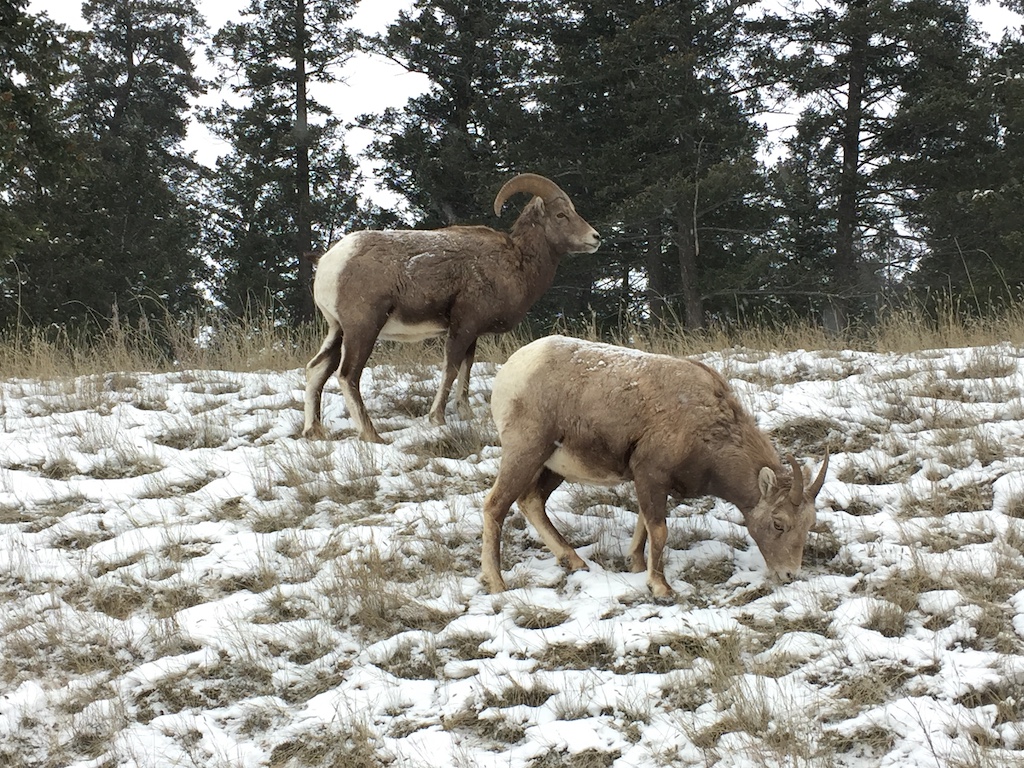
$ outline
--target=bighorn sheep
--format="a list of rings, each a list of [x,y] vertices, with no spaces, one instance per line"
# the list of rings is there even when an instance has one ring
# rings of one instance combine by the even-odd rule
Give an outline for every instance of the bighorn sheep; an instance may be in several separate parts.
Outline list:
[[[498,476],[485,501],[483,511],[482,581],[492,593],[506,589],[500,570],[500,531],[513,500],[563,565],[574,572],[588,567],[551,523],[544,509],[547,498],[566,479],[591,484],[611,485],[632,479],[641,511],[627,555],[632,572],[647,571],[647,584],[657,598],[674,594],[664,577],[662,559],[667,536],[666,503],[668,492],[680,498],[712,494],[737,506],[772,575],[790,578],[799,570],[807,535],[815,520],[815,498],[824,483],[828,454],[815,480],[809,482],[793,457],[789,457],[790,471],[785,471],[775,449],[749,413],[745,411],[722,376],[699,362],[552,335],[523,346],[510,357],[494,379],[491,406],[503,449]],[[644,546],[650,536],[650,557],[645,565]]]
[[[358,382],[377,338],[413,342],[446,335],[444,370],[429,415],[433,424],[445,423],[445,407],[453,381],[458,374],[457,406],[462,414],[468,411],[469,376],[479,335],[506,332],[522,320],[532,304],[551,286],[559,259],[569,252],[593,253],[600,244],[600,235],[577,214],[571,200],[553,181],[535,174],[520,174],[504,184],[493,201],[496,216],[511,196],[523,192],[533,195],[508,234],[482,226],[456,226],[430,231],[361,231],[347,235],[320,259],[313,290],[315,302],[329,325],[324,342],[306,367],[304,437],[322,434],[320,417],[322,389],[336,369],[348,408],[363,441],[382,442],[364,407]]]

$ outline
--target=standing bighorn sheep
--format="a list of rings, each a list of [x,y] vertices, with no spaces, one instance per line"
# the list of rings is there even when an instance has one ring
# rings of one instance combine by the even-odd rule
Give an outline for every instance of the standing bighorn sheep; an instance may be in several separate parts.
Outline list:
[[[647,571],[647,583],[656,597],[673,594],[664,576],[662,558],[667,536],[666,503],[668,493],[681,498],[712,494],[737,506],[772,575],[790,578],[799,570],[807,535],[815,520],[815,498],[823,485],[828,463],[828,454],[815,480],[809,484],[796,460],[789,456],[790,471],[784,470],[775,448],[738,401],[723,377],[701,363],[552,335],[530,343],[513,354],[494,378],[491,406],[503,448],[499,472],[483,508],[482,580],[492,593],[506,589],[500,570],[501,525],[514,501],[563,565],[574,571],[588,567],[550,522],[545,510],[546,499],[564,480],[609,485],[632,479],[641,513],[627,554],[632,572]],[[650,536],[650,557],[645,565],[644,546]]]
[[[360,377],[377,338],[412,342],[446,335],[444,367],[439,388],[429,413],[431,423],[444,424],[447,397],[458,374],[457,406],[462,414],[468,411],[469,376],[479,335],[506,332],[522,320],[531,306],[552,284],[559,259],[569,252],[593,253],[600,244],[600,235],[577,214],[571,200],[553,181],[535,174],[519,174],[499,190],[493,206],[497,216],[510,196],[523,192],[533,195],[508,234],[481,226],[456,226],[430,231],[359,231],[346,236],[320,259],[313,289],[315,302],[328,323],[328,332],[319,350],[306,366],[304,437],[322,434],[320,415],[323,386],[334,371],[338,369],[341,388],[362,440],[383,442],[365,410],[359,387]]]

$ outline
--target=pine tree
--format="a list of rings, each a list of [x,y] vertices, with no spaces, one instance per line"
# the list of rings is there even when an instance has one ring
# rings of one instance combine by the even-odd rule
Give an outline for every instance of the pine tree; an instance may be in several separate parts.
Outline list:
[[[916,193],[904,202],[904,210],[926,246],[916,260],[910,283],[933,298],[953,294],[963,306],[983,311],[1004,302],[1021,298],[1024,285],[1024,78],[1024,43],[1016,33],[1003,40],[992,57],[941,58],[941,51],[952,47],[947,39],[934,47],[933,59],[920,66],[918,95],[899,111],[887,140],[904,159],[892,172]]]
[[[743,3],[675,2],[596,0],[592,2],[548,2],[542,27],[551,30],[547,52],[537,60],[553,62],[549,71],[535,73],[538,137],[523,147],[539,149],[548,162],[558,163],[567,176],[582,179],[573,197],[612,238],[607,249],[597,253],[600,271],[590,301],[603,304],[601,293],[618,294],[618,306],[637,320],[648,315],[679,318],[688,328],[705,324],[709,296],[724,287],[743,285],[755,271],[756,233],[764,227],[762,211],[754,201],[762,196],[763,179],[754,157],[760,132],[750,117],[757,100],[742,82],[734,65],[743,43]],[[636,290],[646,282],[648,309],[637,308]]]
[[[399,109],[388,109],[382,116],[364,116],[362,123],[376,132],[379,138],[371,145],[369,155],[382,161],[380,183],[388,190],[407,200],[418,225],[432,227],[477,222],[490,218],[491,204],[505,173],[528,171],[546,173],[544,168],[513,167],[502,161],[522,119],[522,71],[526,56],[521,24],[528,3],[517,0],[416,0],[410,13],[403,11],[386,34],[369,41],[369,49],[398,62],[409,71],[426,75],[431,83],[427,91]]]
[[[827,296],[832,292],[831,275],[826,268],[836,237],[834,212],[837,208],[837,197],[829,175],[836,164],[836,145],[828,140],[829,121],[807,109],[798,119],[794,133],[783,142],[785,154],[774,166],[770,179],[770,193],[777,203],[771,234],[773,258],[765,274],[766,295],[773,303],[772,309],[805,317],[820,313],[828,307]]]
[[[205,271],[196,247],[199,224],[198,202],[191,192],[199,176],[195,165],[182,146],[187,132],[191,101],[205,89],[195,70],[193,55],[206,29],[193,0],[94,0],[83,5],[83,15],[93,30],[80,58],[76,86],[78,134],[88,137],[96,154],[92,181],[94,209],[88,212],[89,223],[81,232],[96,256],[97,291],[112,303],[153,296],[173,314],[198,306]],[[135,311],[126,305],[120,311],[131,316]]]
[[[55,185],[70,174],[69,145],[62,123],[58,91],[63,82],[62,68],[68,31],[44,17],[26,13],[27,0],[0,3],[0,190],[0,294],[0,322],[6,324],[21,316],[23,293],[40,287],[32,284],[29,253],[50,238],[44,201]]]
[[[230,144],[232,150],[218,161],[215,180],[216,211],[205,238],[218,267],[217,296],[230,310],[241,313],[253,304],[273,306],[281,316],[304,322],[315,317],[311,295],[312,253],[325,247],[330,237],[360,218],[356,201],[357,171],[344,149],[341,123],[330,116],[330,110],[310,94],[312,88],[337,82],[340,67],[355,48],[355,33],[346,27],[356,0],[253,0],[243,13],[243,21],[229,23],[214,36],[212,52],[222,69],[221,82],[231,83],[233,98],[205,117],[210,128]]]
[[[786,255],[788,261],[813,258],[821,292],[831,294],[838,325],[872,307],[896,270],[905,266],[911,247],[905,236],[908,223],[899,216],[917,195],[906,161],[907,123],[900,126],[899,115],[911,116],[917,134],[935,134],[951,124],[948,112],[922,110],[919,106],[936,98],[945,87],[952,87],[958,100],[970,81],[965,77],[974,56],[973,34],[964,3],[957,0],[841,0],[837,3],[812,7],[790,5],[784,14],[767,13],[754,28],[764,41],[763,56],[756,61],[766,79],[778,78],[803,105],[802,124],[807,127],[800,141],[812,153],[818,194],[824,209],[833,211],[828,224],[817,229],[830,232],[832,240],[827,249]],[[956,75],[941,81],[954,69]]]
[[[199,214],[190,193],[198,176],[183,149],[190,100],[203,88],[193,69],[191,50],[203,28],[192,1],[166,2],[155,0],[98,0],[83,4],[83,16],[92,28],[72,49],[63,121],[67,148],[61,174],[38,186],[34,207],[47,231],[24,243],[18,256],[21,313],[32,323],[103,328],[116,311],[119,317],[162,319],[167,313],[176,314],[199,304],[203,266],[196,247]]]

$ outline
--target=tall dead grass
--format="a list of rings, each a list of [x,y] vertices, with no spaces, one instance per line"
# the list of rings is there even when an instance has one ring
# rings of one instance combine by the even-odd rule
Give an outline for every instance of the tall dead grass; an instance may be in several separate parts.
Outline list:
[[[22,327],[0,332],[0,376],[48,379],[120,371],[163,371],[187,369],[246,371],[302,368],[321,343],[323,330],[321,322],[292,326],[273,320],[269,313],[254,312],[240,319],[211,314],[164,320],[158,327],[144,319],[132,325],[117,318],[101,333],[72,334],[63,329]],[[1024,345],[1024,302],[1014,303],[998,314],[979,316],[960,304],[949,301],[935,310],[913,307],[885,312],[874,326],[831,335],[821,325],[805,319],[711,327],[693,332],[675,324],[623,326],[610,333],[601,333],[594,324],[557,325],[549,331],[610,342],[654,352],[683,356],[738,347],[769,351],[852,349],[879,352],[909,352],[942,348],[980,346],[1004,342]],[[370,362],[397,365],[438,364],[443,356],[441,342],[421,344],[378,343]],[[523,324],[511,333],[480,338],[477,360],[500,363],[535,336]]]

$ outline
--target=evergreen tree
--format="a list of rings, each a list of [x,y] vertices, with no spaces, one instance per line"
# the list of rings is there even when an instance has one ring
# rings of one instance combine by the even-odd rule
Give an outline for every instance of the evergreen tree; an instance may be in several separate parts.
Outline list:
[[[1003,40],[992,57],[983,61],[979,56],[954,68],[952,58],[922,66],[920,77],[939,81],[922,97],[909,102],[897,113],[889,142],[905,159],[895,170],[902,181],[916,192],[904,202],[904,210],[925,243],[917,261],[910,283],[935,298],[950,294],[965,300],[962,305],[984,311],[994,304],[1020,298],[1024,289],[1024,73],[1024,43],[1016,33]],[[966,78],[974,85],[969,89],[961,85]]]
[[[743,42],[743,3],[594,0],[590,2],[548,2],[541,26],[551,31],[546,52],[537,61],[552,61],[549,71],[535,73],[538,137],[521,146],[535,150],[582,184],[571,193],[592,221],[599,222],[612,240],[606,251],[597,253],[599,268],[590,302],[603,305],[601,293],[617,294],[619,310],[639,320],[647,316],[676,317],[690,328],[703,326],[708,311],[716,311],[730,302],[706,301],[720,289],[745,285],[760,269],[756,234],[766,226],[762,208],[754,202],[762,196],[763,181],[754,156],[761,131],[749,117],[756,106],[756,95],[746,89],[735,67]],[[648,308],[637,307],[636,289],[646,282]]]
[[[790,93],[804,103],[802,122],[807,128],[800,140],[815,164],[819,198],[832,215],[826,230],[834,233],[828,248],[787,254],[788,261],[801,260],[820,275],[819,290],[832,295],[838,324],[871,307],[911,249],[897,225],[900,214],[916,194],[906,170],[907,128],[911,121],[917,134],[935,134],[954,124],[947,111],[919,108],[926,103],[936,105],[946,87],[951,104],[960,100],[969,84],[968,73],[974,56],[974,33],[967,16],[967,4],[958,0],[841,0],[837,3],[809,8],[792,4],[784,14],[768,13],[754,28],[765,43],[759,63],[766,80],[775,77],[788,86]],[[911,119],[901,126],[897,118],[902,114]],[[793,232],[781,238],[794,242]],[[800,225],[797,219],[782,223]]]
[[[43,202],[55,185],[70,174],[70,148],[61,123],[61,110],[57,92],[62,83],[67,31],[45,17],[26,13],[27,0],[4,0],[0,5],[0,162],[0,322],[7,324],[20,315],[23,292],[36,290],[26,254],[50,238]]]
[[[343,147],[341,122],[331,117],[329,109],[310,95],[311,88],[337,82],[339,69],[354,49],[355,35],[346,26],[357,0],[253,0],[242,14],[244,21],[229,23],[214,36],[212,52],[222,66],[222,82],[230,83],[234,98],[205,117],[212,130],[230,144],[232,150],[219,160],[215,180],[216,211],[207,230],[207,244],[218,266],[217,297],[232,311],[243,312],[253,303],[271,305],[284,317],[306,322],[315,316],[311,297],[312,253],[326,246],[328,239],[360,218],[355,194],[359,175]]]
[[[368,48],[402,64],[408,71],[426,75],[431,83],[426,93],[412,99],[400,109],[388,109],[383,115],[363,117],[363,126],[374,129],[379,138],[371,145],[369,155],[382,161],[380,183],[407,201],[419,226],[433,227],[476,222],[489,218],[493,200],[505,173],[528,171],[545,174],[546,168],[516,167],[503,162],[506,147],[523,118],[522,85],[527,41],[523,39],[523,15],[530,3],[513,0],[416,0],[410,13],[404,10],[384,35],[369,41]]]
[[[120,318],[161,318],[197,306],[204,269],[195,245],[199,214],[189,192],[195,187],[196,172],[180,145],[185,136],[189,101],[201,91],[190,53],[203,26],[191,0],[97,0],[83,4],[83,14],[92,31],[82,36],[73,53],[65,119],[69,142],[65,173],[39,185],[34,204],[46,234],[24,242],[17,259],[22,315],[34,323],[76,326],[98,323],[101,329],[115,308]]]
[[[776,217],[771,234],[773,258],[765,275],[766,292],[778,311],[790,311],[800,316],[809,316],[828,307],[827,296],[832,293],[831,276],[825,268],[836,237],[834,212],[837,208],[837,196],[829,174],[836,164],[836,145],[828,140],[828,121],[806,110],[798,119],[793,135],[784,141],[785,154],[776,164],[770,176],[770,193],[776,201]]]

